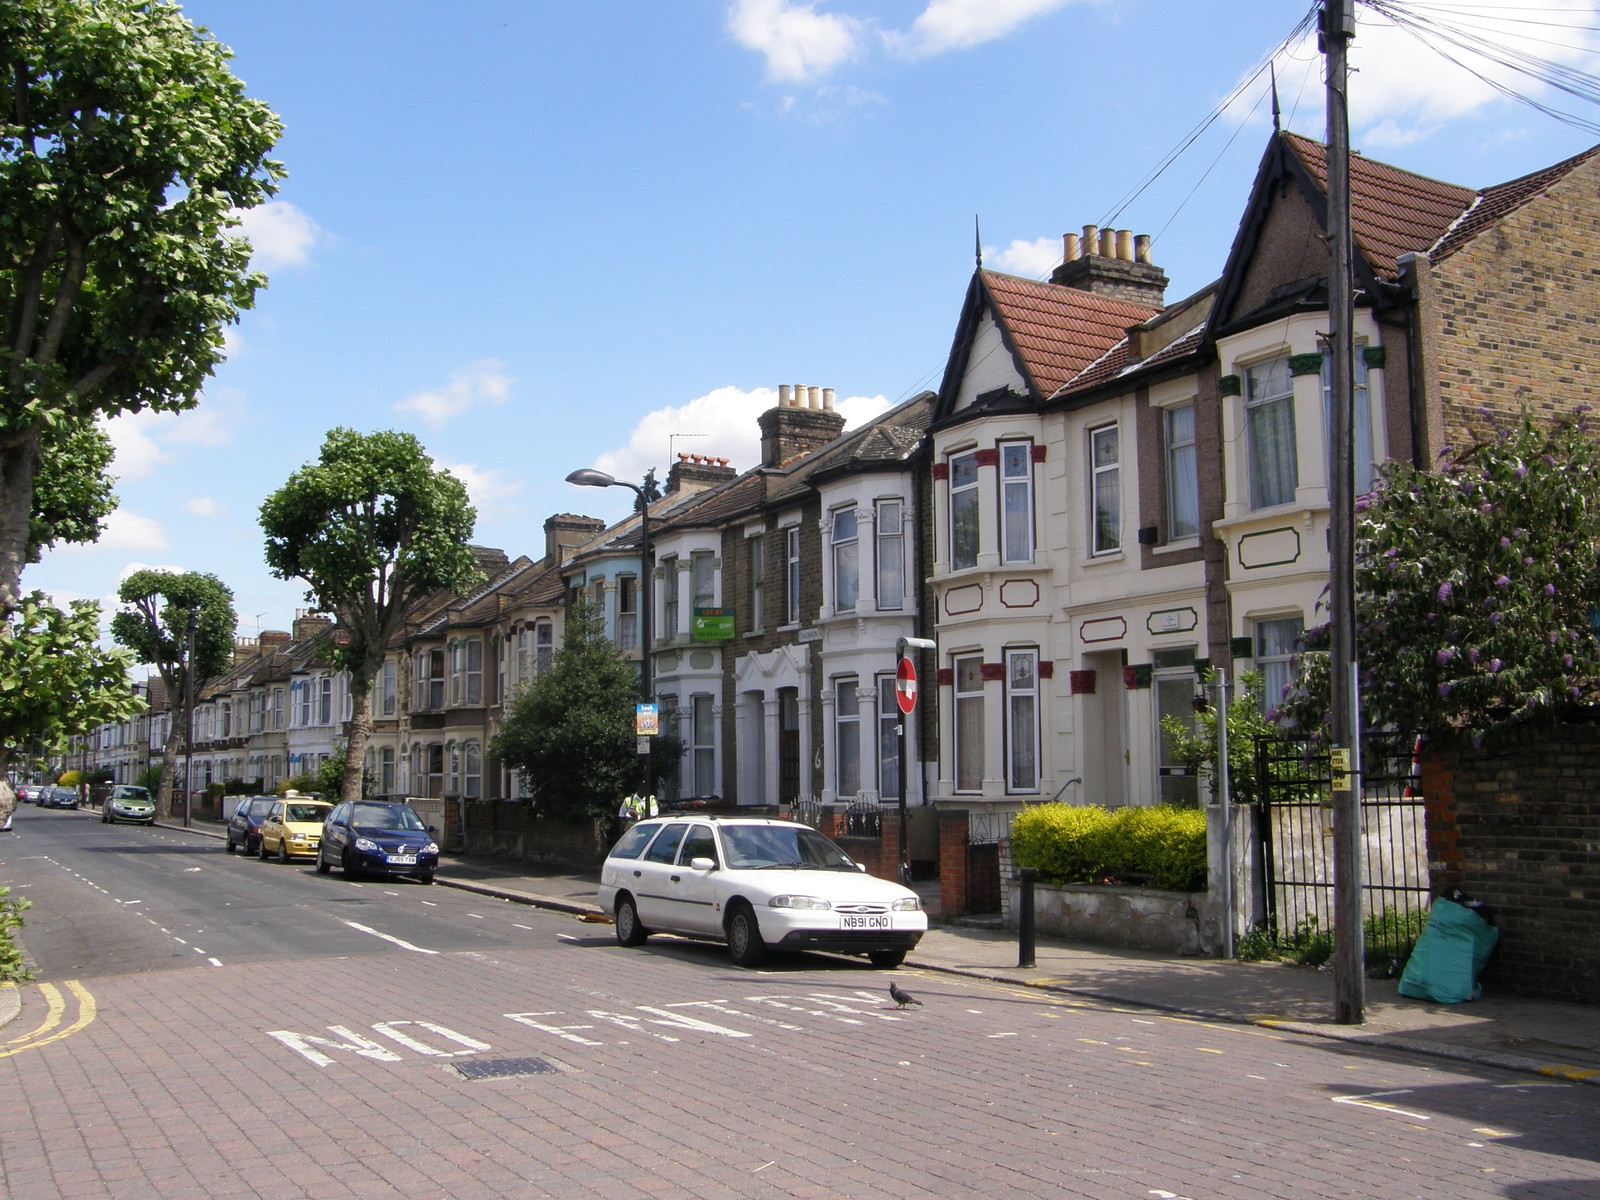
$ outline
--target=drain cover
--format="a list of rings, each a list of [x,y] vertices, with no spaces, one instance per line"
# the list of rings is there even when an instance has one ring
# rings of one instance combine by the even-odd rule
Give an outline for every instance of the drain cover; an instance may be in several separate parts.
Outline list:
[[[558,1069],[545,1060],[535,1057],[524,1057],[511,1059],[485,1060],[451,1064],[459,1075],[468,1080],[477,1080],[515,1077],[552,1073]]]

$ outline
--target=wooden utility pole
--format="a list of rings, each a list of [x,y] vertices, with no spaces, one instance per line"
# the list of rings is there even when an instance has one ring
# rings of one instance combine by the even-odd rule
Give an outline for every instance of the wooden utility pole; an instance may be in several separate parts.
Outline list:
[[[1353,314],[1347,91],[1349,42],[1355,37],[1354,0],[1323,0],[1322,45],[1326,58],[1327,158],[1327,222],[1330,253],[1329,289],[1330,421],[1330,679],[1333,755],[1331,795],[1335,844],[1334,913],[1335,1020],[1344,1025],[1364,1022],[1364,927],[1362,898],[1360,733],[1354,597]]]

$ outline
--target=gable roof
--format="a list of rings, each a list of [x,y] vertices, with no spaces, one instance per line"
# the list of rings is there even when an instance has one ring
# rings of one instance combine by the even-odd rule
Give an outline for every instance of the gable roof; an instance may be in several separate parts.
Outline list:
[[[1124,336],[1128,328],[1151,317],[1157,309],[1069,287],[981,270],[977,278],[1019,367],[1039,400],[1053,395]]]
[[[1600,146],[1595,146],[1563,161],[1510,181],[1484,189],[1450,227],[1429,249],[1429,259],[1436,262],[1457,252],[1483,231],[1508,216],[1526,203],[1543,195],[1555,184],[1579,167],[1600,154]]]
[[[1351,153],[1350,160],[1351,231],[1355,246],[1375,275],[1389,283],[1399,276],[1398,258],[1407,253],[1423,253],[1436,243],[1478,198],[1473,189],[1438,181]],[[1327,146],[1287,131],[1279,136],[1293,154],[1314,186],[1321,201],[1318,214],[1326,227]]]

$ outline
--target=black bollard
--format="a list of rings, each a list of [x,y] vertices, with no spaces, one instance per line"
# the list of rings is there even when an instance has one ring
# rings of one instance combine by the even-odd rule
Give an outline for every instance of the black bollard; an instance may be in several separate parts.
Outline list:
[[[1018,918],[1019,947],[1018,968],[1035,968],[1035,926],[1034,895],[1035,869],[1025,868],[1019,871],[1020,889],[1020,898]]]

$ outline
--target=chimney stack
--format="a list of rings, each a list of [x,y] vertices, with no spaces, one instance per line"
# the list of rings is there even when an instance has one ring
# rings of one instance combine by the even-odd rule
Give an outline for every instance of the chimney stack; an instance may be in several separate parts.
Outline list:
[[[738,473],[729,463],[729,459],[700,454],[678,453],[676,462],[670,465],[664,494],[691,493],[719,485],[736,477]]]
[[[774,467],[826,445],[838,437],[845,423],[843,416],[835,411],[835,391],[831,388],[779,385],[779,405],[758,417],[762,440],[762,467]]]
[[[1135,235],[1129,230],[1100,229],[1097,225],[1084,225],[1080,242],[1076,235],[1064,234],[1064,261],[1052,274],[1051,283],[1157,308],[1163,307],[1168,278],[1151,260],[1149,235]]]
[[[590,541],[606,528],[606,522],[598,519],[574,514],[557,514],[550,517],[544,522],[545,545],[545,558],[558,565],[564,564],[576,550]]]

